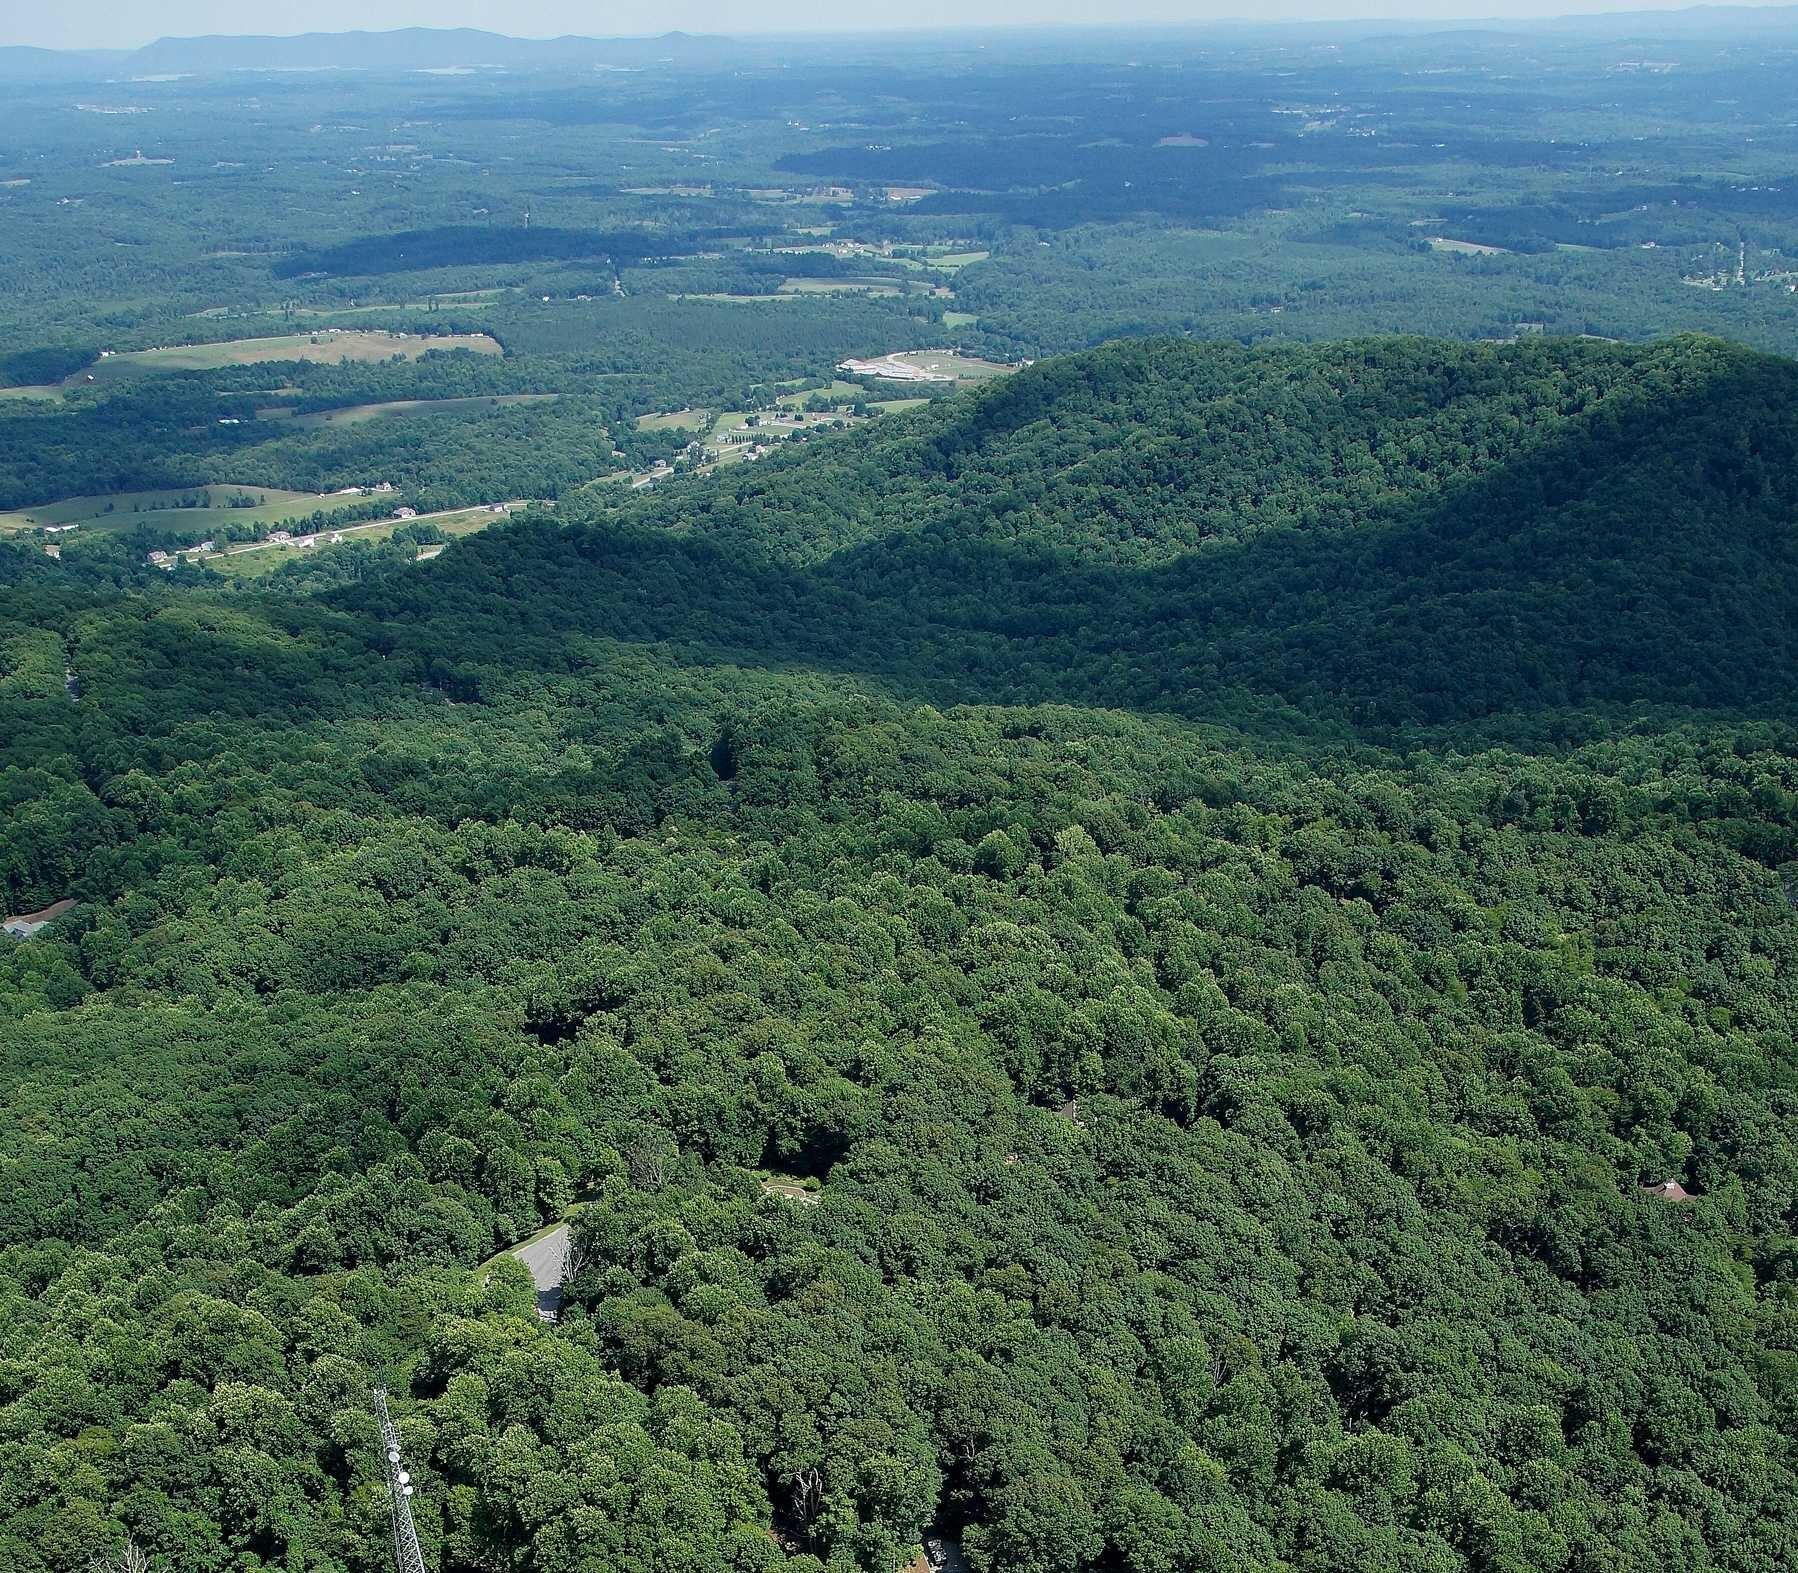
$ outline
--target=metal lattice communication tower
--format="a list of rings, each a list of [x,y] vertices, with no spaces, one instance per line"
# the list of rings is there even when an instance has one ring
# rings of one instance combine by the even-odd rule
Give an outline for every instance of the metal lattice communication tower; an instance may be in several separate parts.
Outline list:
[[[410,1507],[412,1488],[408,1472],[403,1467],[399,1438],[388,1411],[384,1387],[373,1388],[374,1405],[380,1431],[384,1473],[388,1484],[392,1516],[396,1573],[426,1573],[423,1557]]]

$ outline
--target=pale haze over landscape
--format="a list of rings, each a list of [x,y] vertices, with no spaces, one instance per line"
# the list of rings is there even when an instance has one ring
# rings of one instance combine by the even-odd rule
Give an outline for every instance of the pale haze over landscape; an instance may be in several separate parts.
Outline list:
[[[177,4],[106,0],[71,0],[53,7],[16,7],[0,20],[0,44],[66,48],[135,47],[164,36],[299,32],[412,27],[475,27],[528,37],[642,35],[674,29],[708,33],[763,33],[774,31],[907,29],[980,26],[1174,24],[1226,20],[1287,21],[1392,18],[1452,21],[1678,8],[1650,0],[1556,5],[1542,0],[1274,0],[1251,7],[1234,0],[1195,5],[1188,0],[1130,0],[1123,6],[1098,5],[1092,0],[922,0],[848,8],[823,0],[797,0],[775,12],[708,0],[678,0],[665,4],[636,0],[604,9],[562,0],[500,5],[478,0],[383,0],[373,5],[341,0],[314,5],[241,6],[225,0],[183,0]]]

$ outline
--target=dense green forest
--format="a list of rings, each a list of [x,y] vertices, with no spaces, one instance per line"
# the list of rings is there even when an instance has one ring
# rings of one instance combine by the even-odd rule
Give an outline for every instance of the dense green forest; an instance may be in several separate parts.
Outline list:
[[[165,41],[135,56],[0,56],[0,915],[74,908],[0,950],[0,1571],[98,1573],[141,1551],[151,1573],[383,1573],[393,1536],[370,1390],[389,1390],[429,1573],[900,1573],[1428,1573],[1781,1573],[1798,1566],[1798,712],[1798,31],[1779,9],[1436,32],[1399,23],[780,40],[517,41],[440,33]],[[571,1244],[555,1322],[515,1247],[560,1226]],[[956,381],[895,381],[868,364],[898,351]]]
[[[242,591],[202,567],[158,575],[104,542],[55,562],[27,542],[0,543],[0,864],[11,912],[74,895],[78,908],[0,960],[0,1565],[74,1573],[132,1541],[162,1570],[377,1573],[392,1553],[368,1384],[391,1388],[434,1572],[892,1573],[930,1533],[956,1542],[976,1572],[1777,1573],[1798,1558],[1798,731],[1793,714],[1798,363],[1693,337],[1642,347],[1551,339],[1495,348],[1401,339],[1262,350],[1164,340],[1055,359],[927,409],[644,494],[593,488],[454,544],[430,564],[361,548]],[[512,1244],[569,1215],[576,1249],[560,1322],[545,1325]]]
[[[1711,340],[1672,341],[1646,349],[1556,340],[1492,349],[1384,339],[1309,350],[1137,343],[1041,364],[973,396],[690,487],[607,505],[577,498],[558,517],[594,516],[591,526],[473,548],[490,563],[495,602],[530,576],[533,592],[503,614],[510,630],[575,622],[650,639],[702,640],[761,660],[798,656],[964,698],[1089,701],[1206,716],[1272,705],[1363,725],[1477,719],[1531,726],[1571,706],[1659,701],[1704,706],[1782,705],[1793,660],[1798,372],[1792,363]],[[400,579],[375,603],[382,616],[416,610],[422,583]]]

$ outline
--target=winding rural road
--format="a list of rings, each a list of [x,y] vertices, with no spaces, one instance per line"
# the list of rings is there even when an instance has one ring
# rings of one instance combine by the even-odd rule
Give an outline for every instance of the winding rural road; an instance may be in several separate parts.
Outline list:
[[[563,1275],[567,1258],[569,1235],[569,1225],[565,1222],[552,1230],[514,1249],[512,1254],[525,1264],[531,1273],[537,1290],[538,1315],[548,1322],[556,1319],[561,1304]]]

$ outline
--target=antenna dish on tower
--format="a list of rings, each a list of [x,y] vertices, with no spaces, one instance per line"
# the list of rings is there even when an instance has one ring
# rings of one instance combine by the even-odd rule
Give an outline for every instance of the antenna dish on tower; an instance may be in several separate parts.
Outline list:
[[[400,1444],[397,1432],[387,1408],[385,1390],[378,1386],[373,1389],[372,1397],[380,1432],[385,1474],[389,1491],[393,1533],[395,1573],[427,1573],[410,1506],[414,1490],[409,1473],[399,1468]]]

